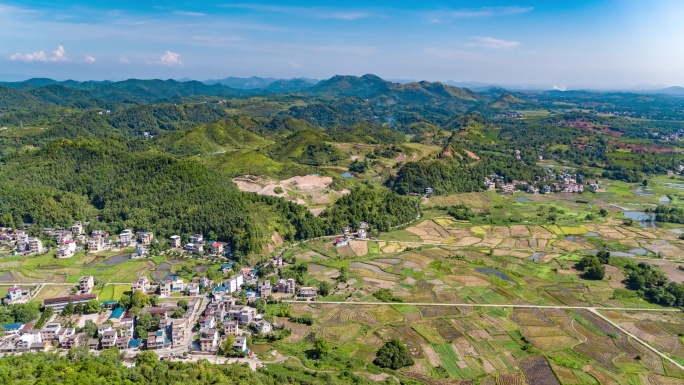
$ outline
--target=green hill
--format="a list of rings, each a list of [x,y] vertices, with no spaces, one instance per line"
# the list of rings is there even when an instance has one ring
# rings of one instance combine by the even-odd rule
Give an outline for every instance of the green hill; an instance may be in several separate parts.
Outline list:
[[[154,145],[161,150],[178,155],[192,155],[240,149],[254,149],[267,146],[270,142],[244,128],[245,123],[251,126],[253,120],[246,118],[228,118],[211,123],[162,135],[154,141]]]

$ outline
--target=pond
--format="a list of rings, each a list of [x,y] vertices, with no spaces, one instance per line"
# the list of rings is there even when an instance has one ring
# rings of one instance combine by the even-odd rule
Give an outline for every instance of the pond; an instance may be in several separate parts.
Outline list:
[[[515,281],[511,279],[508,275],[496,269],[487,267],[483,267],[479,268],[474,268],[475,271],[489,275],[493,275],[501,279],[512,283],[516,283]]]
[[[359,262],[352,262],[350,265],[351,268],[357,268],[369,270],[382,277],[395,278],[400,277],[398,276],[393,274],[387,273],[382,270],[377,266]]]
[[[684,190],[684,184],[676,183],[662,182],[661,184],[666,186],[678,189]]]
[[[540,261],[541,257],[543,256],[543,252],[535,252],[533,255],[527,258],[526,259],[530,261],[536,262]]]
[[[526,203],[533,202],[529,199],[524,197],[518,197],[517,200],[521,201],[520,202]]]
[[[340,174],[341,177],[346,178],[355,178],[355,177],[352,173],[348,172],[347,172]]]
[[[312,263],[309,263],[308,266],[308,271],[314,273],[326,269],[326,267],[324,266]]]
[[[596,232],[589,232],[584,235],[587,237],[600,237],[600,234]]]
[[[274,346],[270,344],[263,344],[259,343],[261,344],[254,344],[250,345],[250,350],[255,353],[258,354],[262,354],[267,353],[273,350]]]
[[[671,201],[671,200],[668,196],[664,196],[664,197],[659,198],[659,203],[670,203]]]
[[[393,265],[396,265],[402,262],[402,260],[401,259],[391,258],[382,258],[378,259],[375,259],[373,260],[381,263],[385,263]]]
[[[656,224],[653,217],[649,214],[642,211],[626,211],[622,213],[626,217],[633,220],[638,223],[641,227],[645,227],[656,228]]]
[[[653,189],[649,187],[643,186],[639,186],[636,191],[636,195],[641,196],[655,196],[655,194],[651,192]]]
[[[630,253],[638,255],[648,255],[650,252],[647,250],[643,248],[636,248],[638,249],[634,249],[627,251]]]
[[[14,281],[14,278],[10,272],[11,271],[4,271],[2,275],[1,277],[0,275],[0,282],[10,282]]]
[[[615,257],[625,257],[632,258],[636,257],[636,254],[630,252],[612,251],[608,251],[610,252],[610,256]],[[588,251],[584,251],[589,254],[596,255],[598,252],[598,250],[586,250]]]
[[[567,241],[574,242],[576,242],[576,237],[574,236],[566,236],[563,238]]]
[[[112,257],[102,262],[103,264],[108,265],[116,265],[124,262],[130,259],[130,254],[121,254]]]

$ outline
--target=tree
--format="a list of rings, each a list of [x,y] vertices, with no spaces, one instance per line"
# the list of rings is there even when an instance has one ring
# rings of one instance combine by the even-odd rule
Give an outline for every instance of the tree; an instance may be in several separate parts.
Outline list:
[[[648,180],[644,179],[642,183],[642,186],[648,186]]]
[[[347,267],[344,267],[344,266],[339,269],[339,275],[336,279],[341,282],[346,282],[348,279],[348,271]]]
[[[74,305],[72,302],[68,302],[68,303],[62,311],[61,314],[63,316],[70,316],[74,314]]]
[[[602,264],[609,264],[610,252],[602,250],[603,251],[598,251],[598,252],[596,256]]]
[[[136,360],[136,366],[140,367],[141,366],[145,365],[154,367],[158,364],[159,360],[159,356],[155,352],[148,350],[141,352],[137,355]]]
[[[150,330],[153,321],[151,316],[150,313],[143,313],[138,315],[137,320],[137,325],[141,327],[145,330]]]
[[[13,304],[11,312],[15,322],[23,323],[27,323],[34,320],[38,318],[40,314],[38,306],[36,302],[31,302],[23,304]],[[53,314],[51,312],[50,316]]]
[[[600,280],[604,278],[605,274],[605,269],[602,265],[601,262],[597,256],[589,255],[584,257],[583,257],[577,265],[578,268],[583,271],[583,277],[586,279],[596,280]]]
[[[181,299],[177,302],[177,306],[181,307],[182,308],[187,311],[187,310],[189,306],[189,302],[185,299]]]
[[[330,352],[331,348],[329,343],[326,339],[322,337],[319,337],[315,339],[314,344],[314,353],[315,357],[320,359],[321,358],[325,356]]]
[[[98,332],[98,328],[96,324],[91,320],[86,320],[83,330],[89,338],[92,338],[96,336]]]
[[[2,326],[0,324],[0,337],[4,337],[6,334],[6,329]]]
[[[324,281],[320,283],[319,287],[318,294],[323,297],[330,295],[331,285],[327,282]]]
[[[101,306],[98,300],[94,299],[92,299],[85,304],[85,308],[84,312],[87,314],[92,314],[97,313],[101,310]]]
[[[409,351],[399,339],[393,339],[392,341],[388,342],[378,350],[376,358],[373,362],[379,367],[388,368],[396,370],[404,367],[413,365],[414,363]]]
[[[146,339],[148,336],[148,331],[143,327],[139,325],[134,328],[134,336],[135,338],[139,338]]]
[[[150,299],[148,295],[140,291],[135,291],[131,296],[130,307],[133,308],[139,308],[141,309],[150,304]]]
[[[157,306],[159,302],[159,295],[155,294],[153,294],[149,296],[149,304],[152,306]]]
[[[599,211],[599,215],[602,217],[606,217],[608,215],[608,211],[604,208],[601,208]]]
[[[233,347],[235,343],[235,336],[231,334],[227,334],[225,339],[223,343],[221,344],[220,349],[220,354],[225,355],[227,355],[233,351]]]

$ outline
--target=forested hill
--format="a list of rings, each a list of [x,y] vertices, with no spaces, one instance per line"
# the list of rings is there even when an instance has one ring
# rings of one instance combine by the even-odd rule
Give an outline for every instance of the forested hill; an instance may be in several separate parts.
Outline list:
[[[86,220],[92,222],[94,227],[116,233],[126,228],[150,230],[163,238],[176,234],[187,236],[197,233],[205,234],[209,239],[226,240],[239,255],[260,252],[276,231],[287,241],[292,241],[339,233],[341,228],[339,220],[317,219],[303,206],[282,199],[238,191],[229,178],[192,159],[181,159],[150,150],[136,148],[135,143],[116,139],[77,138],[72,140],[63,139],[52,142],[40,150],[6,157],[0,169],[0,225],[15,227],[23,223],[31,223],[35,232],[44,227],[67,226],[75,220]],[[395,223],[382,216],[396,211],[397,220],[414,217],[416,212],[413,202],[382,190],[336,203],[331,210],[350,213],[345,215],[346,224],[365,220],[377,227]],[[390,211],[379,210],[379,214],[365,216],[372,210],[378,213],[377,201],[393,203]],[[400,213],[411,212],[408,217]]]

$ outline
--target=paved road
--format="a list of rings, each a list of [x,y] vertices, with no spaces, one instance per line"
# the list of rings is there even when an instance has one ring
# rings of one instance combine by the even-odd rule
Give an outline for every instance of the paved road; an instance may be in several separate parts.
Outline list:
[[[593,309],[621,311],[638,311],[661,312],[683,312],[679,309],[638,308],[602,307],[599,308],[588,306],[544,305],[512,304],[485,304],[463,303],[417,303],[403,302],[399,303],[381,302],[361,302],[355,301],[345,302],[323,301],[308,301],[286,300],[281,301],[292,304],[302,304],[302,305],[314,303],[320,304],[353,305],[364,305],[368,306],[387,305],[403,305],[426,306],[438,306],[461,307],[488,307],[511,308],[526,308],[549,309],[566,309],[589,310]]]
[[[647,343],[643,341],[633,334],[624,329],[616,323],[611,320],[600,313],[597,309],[593,308],[587,309],[601,318],[636,341],[640,343],[647,348],[673,364],[684,371],[684,366],[681,365],[668,356],[662,353],[658,350]]]

